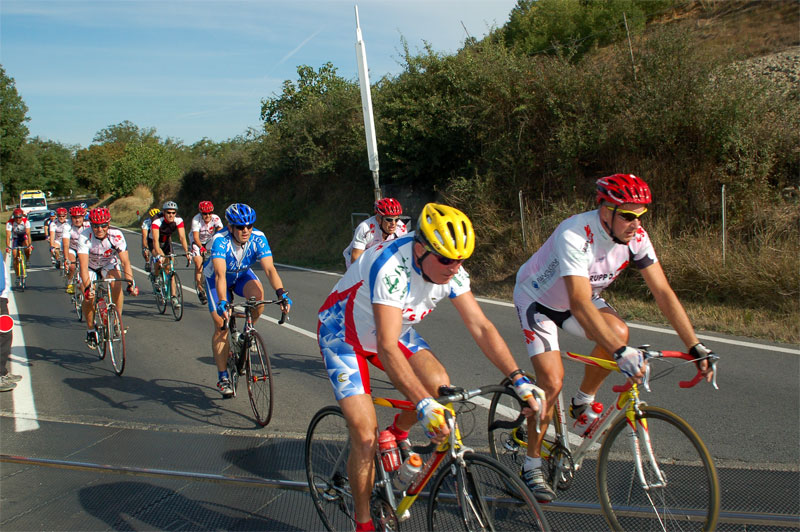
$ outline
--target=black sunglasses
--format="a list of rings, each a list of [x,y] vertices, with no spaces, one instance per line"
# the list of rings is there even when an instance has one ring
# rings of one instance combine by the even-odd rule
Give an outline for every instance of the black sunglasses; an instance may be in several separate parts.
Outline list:
[[[234,228],[241,231],[245,229],[252,230],[254,224],[249,224],[247,225],[233,225]]]
[[[450,265],[458,262],[462,262],[465,260],[463,259],[453,259],[441,256],[437,254],[433,253],[433,256],[437,259],[440,264],[445,265]]]
[[[396,223],[400,221],[400,218],[398,217],[393,218],[387,217],[383,217],[382,220],[391,224],[392,223]]]
[[[93,228],[107,228],[109,227],[109,223],[93,223],[91,224]]]

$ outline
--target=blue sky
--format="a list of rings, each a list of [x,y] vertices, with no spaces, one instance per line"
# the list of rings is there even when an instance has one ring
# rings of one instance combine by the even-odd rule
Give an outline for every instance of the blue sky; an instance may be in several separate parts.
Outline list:
[[[259,127],[260,99],[280,94],[284,79],[296,80],[296,66],[304,64],[317,68],[329,60],[344,78],[357,79],[354,0],[262,0],[258,1],[186,0],[1,0],[0,5],[0,61],[29,108],[29,134],[71,145],[88,146],[99,129],[128,120],[141,127],[154,127],[162,138],[173,137],[189,145],[205,137],[220,142]],[[491,27],[504,25],[517,0],[363,0],[357,3],[372,83],[383,75],[400,73],[401,37],[405,37],[412,51],[420,51],[426,41],[438,52],[452,53],[462,46],[467,32],[480,39]]]

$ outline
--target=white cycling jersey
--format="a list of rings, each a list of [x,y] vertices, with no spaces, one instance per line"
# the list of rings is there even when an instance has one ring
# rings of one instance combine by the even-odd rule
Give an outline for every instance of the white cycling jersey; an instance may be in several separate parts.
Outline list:
[[[64,230],[62,234],[62,240],[66,240],[69,239],[69,244],[67,249],[77,252],[78,248],[78,243],[79,235],[85,230],[90,228],[91,224],[88,220],[84,220],[81,226],[77,226],[70,224],[69,228]]]
[[[127,250],[127,244],[124,235],[119,229],[109,228],[106,238],[98,239],[94,234],[91,228],[82,230],[79,236],[77,253],[89,256],[88,268],[95,270],[107,270],[118,267],[119,263],[118,254]]]
[[[55,222],[51,222],[49,228],[51,235],[54,235],[54,242],[57,248],[61,246],[61,241],[65,232],[71,227],[70,221],[59,222],[57,219]]]
[[[12,236],[18,237],[26,234],[26,229],[30,229],[30,223],[27,218],[22,218],[20,223],[18,223],[12,219],[6,225],[6,232],[12,234]]]
[[[395,239],[408,234],[407,226],[402,221],[398,220],[394,234],[390,235],[385,239],[379,223],[376,216],[372,216],[359,224],[355,229],[353,239],[343,253],[347,269],[351,264],[351,257],[353,249],[365,250],[386,241]]]
[[[204,246],[213,236],[216,231],[224,228],[221,220],[219,216],[215,214],[212,214],[209,223],[205,223],[200,212],[193,217],[191,224],[190,243],[200,246]],[[197,231],[199,235],[199,242],[194,242],[194,232]]]
[[[412,256],[414,243],[413,232],[406,236],[371,248],[363,254],[336,285],[319,311],[319,322],[334,336],[341,337],[358,353],[377,353],[376,328],[372,305],[377,303],[402,309],[403,322],[401,336],[433,310],[439,302],[446,298],[454,298],[471,290],[469,276],[462,266],[448,284],[440,285],[425,281]],[[325,339],[320,338],[320,346],[324,347]]]
[[[601,223],[598,209],[575,215],[563,221],[543,245],[519,270],[516,278],[515,301],[524,296],[553,310],[562,311],[569,310],[569,298],[563,276],[579,276],[589,278],[594,296],[598,296],[631,262],[640,270],[658,261],[647,232],[640,226],[633,239],[626,245],[615,243]]]

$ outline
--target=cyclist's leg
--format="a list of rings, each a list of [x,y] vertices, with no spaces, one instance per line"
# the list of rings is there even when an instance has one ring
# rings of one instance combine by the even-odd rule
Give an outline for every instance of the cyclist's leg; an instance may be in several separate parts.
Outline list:
[[[602,298],[596,298],[592,301],[598,308],[608,327],[627,345],[629,337],[629,331],[627,326],[614,309],[607,304]],[[585,365],[584,372],[584,377],[579,388],[581,392],[590,396],[595,396],[604,381],[611,372],[599,366]],[[564,329],[574,334],[581,335],[593,341],[583,330],[574,318],[574,317],[564,322]],[[592,351],[590,356],[612,360],[612,354],[608,353],[597,344]]]
[[[202,274],[203,268],[202,256],[200,253],[199,247],[194,243],[192,243],[192,252],[195,253],[192,258],[195,268],[195,283],[198,288],[202,289],[203,285],[203,278]]]
[[[87,328],[87,330],[91,330],[94,326],[94,305],[95,297],[85,297],[82,304],[83,312]],[[90,268],[88,274],[90,283],[97,279],[97,275],[95,271]]]
[[[356,520],[362,522],[370,522],[370,498],[374,481],[374,469],[377,440],[376,442],[377,424],[376,414],[370,395],[362,394],[343,398],[338,401],[347,422],[351,443],[351,448],[347,466],[348,476],[354,501]]]
[[[263,286],[260,281],[252,270],[248,269],[238,279],[234,288],[234,293],[247,299],[254,296],[257,300],[262,300],[264,296]],[[257,307],[252,310],[252,317],[254,324],[262,312],[263,307]]]
[[[120,316],[122,315],[123,304],[124,302],[123,283],[112,283],[111,289],[112,299],[119,312]],[[122,275],[118,266],[107,270],[103,270],[104,278],[122,279]]]
[[[351,441],[351,449],[348,461],[348,475],[355,506],[356,519],[367,523],[370,519],[370,509],[369,505],[374,477],[374,461],[376,450],[377,418],[371,398],[369,378],[369,368],[365,357],[357,354],[356,349],[345,341],[343,330],[330,330],[323,322],[318,322],[318,341],[323,359],[336,399],[339,403],[347,423]]]
[[[219,302],[216,290],[216,277],[213,275],[205,279],[208,302],[208,308],[212,321],[213,332],[212,339],[212,351],[218,372],[222,372],[227,371],[228,345],[228,339],[229,331],[221,329],[224,323],[223,318],[218,315],[216,311],[216,307]]]

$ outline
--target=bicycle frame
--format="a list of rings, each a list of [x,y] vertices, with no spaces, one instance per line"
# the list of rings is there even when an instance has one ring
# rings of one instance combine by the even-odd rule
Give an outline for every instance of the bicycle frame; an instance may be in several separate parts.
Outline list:
[[[647,404],[640,397],[638,384],[633,383],[612,386],[612,390],[619,394],[613,404],[606,408],[573,450],[571,446],[563,400],[563,394],[559,393],[554,406],[553,427],[555,443],[548,445],[546,440],[542,447],[542,458],[549,459],[552,453],[564,449],[572,463],[557,462],[552,481],[557,485],[561,481],[563,473],[573,474],[580,469],[584,460],[602,441],[607,432],[620,417],[625,417],[630,431],[632,451],[635,457],[636,471],[643,489],[659,488],[666,485],[663,475],[654,455],[646,420],[642,416],[641,407]],[[612,361],[570,352],[566,352],[567,356],[583,363],[597,366],[612,371],[619,371],[617,363]],[[645,360],[660,358],[679,358],[695,362],[691,355],[675,351],[650,351],[648,346],[642,346]],[[643,470],[643,458],[649,461],[658,480],[656,483],[648,483]],[[703,378],[699,370],[692,380],[678,383],[681,388],[692,387]],[[644,388],[649,391],[649,380],[650,368],[648,364],[643,382]],[[713,386],[717,389],[716,378],[716,358],[709,360],[714,370]],[[527,448],[527,443],[513,434],[514,443]]]

